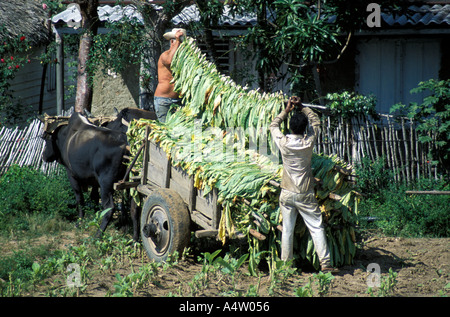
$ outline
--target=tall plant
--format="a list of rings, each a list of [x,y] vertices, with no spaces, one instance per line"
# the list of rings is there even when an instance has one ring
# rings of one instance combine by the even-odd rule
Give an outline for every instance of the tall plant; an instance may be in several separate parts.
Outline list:
[[[422,103],[411,102],[409,105],[399,104],[394,105],[391,109],[391,113],[398,112],[403,115],[405,115],[417,122],[416,130],[419,134],[418,142],[430,145],[429,159],[435,164],[441,164],[448,174],[450,174],[450,80],[441,80],[431,79],[424,82],[420,82],[417,88],[412,89],[410,93],[418,93],[427,92],[430,94],[423,99]]]
[[[255,49],[256,65],[260,79],[260,89],[269,90],[266,80],[272,73],[282,77],[287,74],[281,74],[280,70],[285,63],[288,67],[291,82],[296,89],[302,90],[306,70],[310,70],[312,65],[330,57],[330,48],[338,44],[337,34],[334,26],[327,22],[327,13],[304,1],[296,0],[292,1],[282,0],[255,0],[251,1],[234,1],[231,5],[236,12],[256,12],[257,22],[243,38],[243,43],[252,45]]]

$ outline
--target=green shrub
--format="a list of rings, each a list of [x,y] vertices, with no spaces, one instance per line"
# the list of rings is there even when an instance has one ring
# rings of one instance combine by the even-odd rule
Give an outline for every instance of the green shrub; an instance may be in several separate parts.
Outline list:
[[[20,100],[16,100],[13,96],[13,92],[10,88],[11,82],[15,77],[20,68],[22,69],[31,62],[29,54],[31,48],[29,40],[25,36],[21,35],[11,38],[5,37],[4,34],[8,34],[6,27],[0,20],[0,34],[1,39],[0,52],[0,124],[5,125],[14,125],[20,123],[22,120],[24,115],[30,114],[30,107],[26,107],[21,104]]]
[[[326,98],[328,102],[328,106],[333,116],[338,116],[347,119],[359,116],[372,116],[374,119],[379,117],[376,111],[376,97],[373,95],[366,96],[357,94],[348,91],[344,91],[341,93],[331,93],[327,94]]]
[[[442,80],[440,81],[433,79],[424,82],[420,82],[417,88],[412,89],[410,93],[421,93],[426,92],[430,94],[422,100],[424,101],[420,104],[413,102],[408,105],[396,104],[391,107],[391,113],[398,113],[413,119],[417,124],[416,130],[419,136],[418,140],[421,143],[430,145],[430,153],[428,153],[428,157],[434,165],[440,164],[446,171],[448,178],[450,171],[450,80]]]
[[[372,196],[362,200],[360,207],[360,222],[363,228],[380,229],[385,235],[409,237],[448,237],[450,234],[450,197],[447,195],[428,195],[406,194],[406,190],[449,190],[450,186],[443,181],[429,180],[422,180],[410,186],[404,185],[392,184],[386,187],[382,188],[377,196]],[[368,223],[367,219],[375,221]]]
[[[0,179],[0,230],[6,230],[11,226],[16,229],[23,230],[29,229],[29,220],[31,215],[46,217],[52,217],[58,215],[62,217],[67,217],[75,213],[74,209],[69,207],[69,205],[75,205],[75,199],[66,175],[48,176],[30,167],[20,167],[16,165],[10,168]]]
[[[7,257],[0,258],[0,276],[4,281],[8,280],[9,274],[12,274],[12,278],[16,279],[20,277],[25,278],[29,278],[31,265],[32,265],[33,261],[32,255],[26,253],[22,251],[18,251]]]
[[[388,169],[385,168],[385,162],[384,158],[379,158],[375,161],[371,161],[368,157],[363,157],[361,161],[357,164],[355,169],[355,173],[357,177],[357,190],[365,195],[369,197],[373,197],[377,195],[385,188],[392,183],[393,179],[392,172]]]

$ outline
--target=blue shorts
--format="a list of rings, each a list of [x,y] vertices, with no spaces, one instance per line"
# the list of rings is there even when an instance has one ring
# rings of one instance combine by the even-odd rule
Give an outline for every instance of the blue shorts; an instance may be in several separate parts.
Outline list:
[[[165,122],[167,114],[170,109],[172,105],[178,106],[182,107],[181,99],[177,98],[158,97],[154,97],[154,106],[157,117],[160,122]]]

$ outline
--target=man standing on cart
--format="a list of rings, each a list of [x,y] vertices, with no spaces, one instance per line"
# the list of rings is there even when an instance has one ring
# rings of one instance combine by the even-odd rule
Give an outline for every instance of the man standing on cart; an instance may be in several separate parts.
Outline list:
[[[180,97],[174,90],[174,84],[170,83],[173,78],[170,67],[175,53],[182,41],[186,36],[186,30],[178,28],[174,28],[171,32],[168,32],[163,35],[165,39],[170,41],[170,48],[166,51],[162,53],[158,61],[158,84],[155,91],[154,104],[156,114],[159,121],[165,122],[167,113],[172,105],[182,106]]]
[[[270,128],[271,134],[281,153],[283,162],[283,174],[281,184],[282,189],[279,200],[283,219],[283,226],[281,246],[281,260],[288,261],[293,258],[293,236],[298,212],[301,215],[312,237],[316,251],[320,261],[322,271],[335,273],[339,271],[330,266],[330,254],[327,242],[321,214],[314,192],[314,181],[311,168],[311,162],[314,144],[316,140],[320,123],[319,116],[307,107],[303,107],[299,97],[290,97],[286,107],[271,123]],[[294,110],[289,121],[290,134],[284,135],[281,131],[279,126],[287,117],[292,110]]]

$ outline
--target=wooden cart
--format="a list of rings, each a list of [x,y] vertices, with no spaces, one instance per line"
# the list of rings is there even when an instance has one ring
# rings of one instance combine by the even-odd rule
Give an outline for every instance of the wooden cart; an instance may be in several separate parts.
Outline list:
[[[140,222],[140,235],[145,249],[149,258],[158,261],[163,261],[175,251],[182,252],[184,248],[188,246],[191,235],[191,223],[197,224],[200,229],[195,231],[196,237],[217,236],[222,209],[218,201],[217,189],[214,189],[206,195],[194,186],[194,178],[178,167],[174,167],[164,151],[153,141],[148,140],[148,131],[143,146],[143,166],[139,176],[139,182],[129,184],[145,197],[142,207]]]

